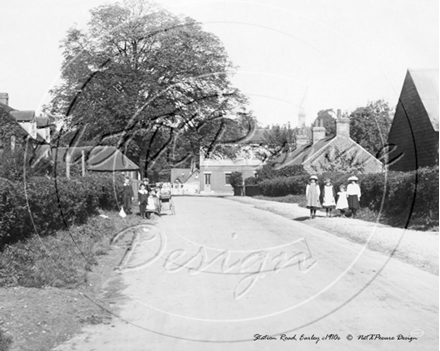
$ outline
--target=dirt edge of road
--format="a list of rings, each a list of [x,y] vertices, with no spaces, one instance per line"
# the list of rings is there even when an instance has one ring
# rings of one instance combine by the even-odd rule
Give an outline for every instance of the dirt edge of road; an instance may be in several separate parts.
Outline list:
[[[317,217],[313,220],[309,219],[309,213],[308,209],[300,207],[296,204],[284,203],[254,199],[247,197],[234,197],[224,197],[225,200],[236,201],[263,210],[271,212],[289,219],[300,221],[305,224],[338,236],[362,245],[366,244],[369,249],[379,252],[388,256],[392,254],[396,258],[400,260],[432,274],[439,275],[439,262],[438,255],[439,233],[410,230],[354,219],[336,217],[328,218],[318,213]]]

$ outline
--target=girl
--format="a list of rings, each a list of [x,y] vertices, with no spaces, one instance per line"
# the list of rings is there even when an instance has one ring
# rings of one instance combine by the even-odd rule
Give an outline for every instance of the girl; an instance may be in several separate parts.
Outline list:
[[[323,201],[322,205],[326,210],[326,217],[331,217],[331,213],[333,208],[335,208],[336,204],[335,203],[335,192],[332,184],[330,179],[328,177],[325,181],[325,184],[323,190]]]
[[[318,180],[317,176],[310,176],[310,181],[306,188],[307,208],[311,209],[310,210],[310,219],[315,218],[316,214],[316,209],[320,207],[319,199],[320,195],[320,190],[316,180]]]
[[[338,192],[338,198],[337,202],[336,209],[339,209],[341,213],[341,215],[345,214],[345,212],[348,208],[349,207],[348,205],[346,189],[345,185],[341,185],[340,188],[340,192]]]
[[[356,176],[353,176],[348,179],[349,183],[350,182],[347,188],[348,204],[348,206],[353,215],[353,219],[356,215],[356,211],[361,208],[359,203],[361,195],[360,187],[357,183],[358,179]]]
[[[146,207],[148,202],[148,198],[149,194],[144,183],[140,183],[140,188],[138,192],[138,203],[139,205],[141,218],[145,218]]]

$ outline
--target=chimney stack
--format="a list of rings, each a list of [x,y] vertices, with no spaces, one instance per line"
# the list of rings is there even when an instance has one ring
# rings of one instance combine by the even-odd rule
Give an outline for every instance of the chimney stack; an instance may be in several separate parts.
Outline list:
[[[317,125],[312,128],[312,132],[313,144],[317,143],[316,142],[325,138],[326,129],[323,126],[323,122],[322,120],[318,120],[315,124]]]
[[[336,130],[336,135],[339,137],[345,137],[349,138],[350,136],[350,119],[341,115],[341,111],[339,108],[337,111]]]
[[[0,103],[4,103],[2,104],[9,106],[8,101],[9,100],[8,93],[0,93]]]

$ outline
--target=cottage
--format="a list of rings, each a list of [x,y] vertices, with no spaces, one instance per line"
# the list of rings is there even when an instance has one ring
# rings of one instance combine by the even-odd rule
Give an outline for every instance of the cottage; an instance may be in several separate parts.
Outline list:
[[[388,162],[388,166],[390,170],[401,171],[411,171],[423,167],[438,165],[439,155],[439,70],[408,70],[403,85],[388,138],[389,151]]]
[[[180,195],[185,194],[196,194],[200,192],[200,171],[193,166],[192,168],[177,168],[171,169],[171,174],[172,194]]]
[[[383,171],[383,164],[377,159],[358,144],[350,138],[350,120],[341,116],[340,110],[338,110],[336,136],[325,137],[326,131],[322,124],[322,121],[311,129],[312,139],[310,140],[304,132],[297,135],[297,147],[294,151],[285,153],[276,159],[275,166],[278,169],[288,166],[302,165],[308,173],[320,173],[326,171],[339,171],[361,173],[374,173]]]

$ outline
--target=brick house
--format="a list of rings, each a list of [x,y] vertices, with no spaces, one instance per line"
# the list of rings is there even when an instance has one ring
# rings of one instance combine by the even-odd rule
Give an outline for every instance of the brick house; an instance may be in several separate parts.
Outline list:
[[[421,167],[438,165],[439,149],[439,70],[408,70],[403,85],[388,138],[389,152],[388,166],[390,170],[401,171],[408,171],[415,170]]]
[[[339,170],[343,170],[349,173],[377,173],[383,171],[383,164],[366,150],[350,138],[350,119],[342,117],[338,109],[338,117],[336,121],[337,126],[336,131],[336,136],[325,137],[325,130],[321,122],[312,128],[312,137],[311,141],[305,133],[297,134],[297,147],[294,151],[285,153],[278,157],[275,163],[275,167],[279,169],[287,166],[302,165],[308,173],[320,173],[326,171]]]

